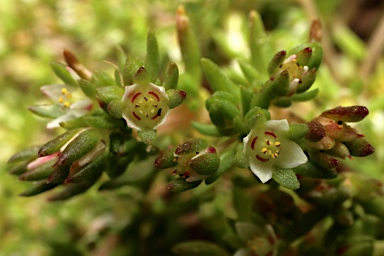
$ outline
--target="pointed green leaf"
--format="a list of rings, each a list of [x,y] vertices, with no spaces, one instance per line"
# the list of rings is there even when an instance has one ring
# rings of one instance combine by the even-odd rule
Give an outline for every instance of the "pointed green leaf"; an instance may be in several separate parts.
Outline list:
[[[85,116],[84,119],[85,123],[89,126],[94,128],[103,129],[112,129],[121,127],[125,125],[125,124],[121,119],[117,119],[108,115],[105,115],[101,116]]]
[[[208,59],[202,58],[201,61],[202,68],[204,72],[204,73],[208,80],[211,88],[213,92],[220,91],[225,91],[230,93],[234,95],[238,101],[240,98],[240,92],[238,86],[231,81],[215,63]]]
[[[70,72],[68,71],[67,66],[61,63],[57,62],[51,62],[50,65],[53,70],[58,77],[66,84],[68,85],[77,86],[77,82],[76,81],[72,76]]]
[[[311,100],[315,98],[319,92],[319,89],[317,88],[315,89],[298,94],[295,94],[290,98],[294,101],[306,101]]]
[[[273,174],[272,178],[278,183],[284,187],[285,187],[289,189],[295,190],[299,188],[300,188],[300,184],[297,178],[295,173],[290,169],[275,169],[273,172]]]
[[[147,36],[147,53],[145,61],[145,67],[147,70],[149,74],[150,80],[152,82],[156,82],[156,79],[158,75],[160,65],[159,62],[160,64],[159,58],[160,60],[157,41],[155,33],[150,29],[148,29]]]
[[[10,157],[7,163],[13,163],[22,161],[26,161],[34,159],[38,156],[38,154],[40,146],[32,146],[22,150]]]
[[[38,116],[45,118],[49,118],[53,119],[63,115],[64,113],[64,111],[62,107],[56,104],[52,105],[47,105],[34,105],[29,107],[28,109],[33,113]]]
[[[179,74],[179,70],[177,65],[173,62],[172,62],[170,63],[169,64],[168,69],[165,75],[165,79],[164,80],[163,85],[166,91],[172,89],[176,89],[178,84]]]
[[[201,180],[192,182],[188,182],[183,178],[178,178],[174,180],[167,184],[166,188],[172,192],[181,192],[192,189],[198,186],[201,182]]]
[[[191,123],[192,127],[200,133],[205,135],[218,137],[222,135],[221,134],[217,127],[215,125],[211,124],[205,124],[193,121]]]

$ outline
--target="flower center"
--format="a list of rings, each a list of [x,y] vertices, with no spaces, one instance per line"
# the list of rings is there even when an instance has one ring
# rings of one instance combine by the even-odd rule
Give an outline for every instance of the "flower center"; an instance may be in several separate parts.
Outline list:
[[[149,91],[146,95],[141,92],[136,93],[132,98],[131,102],[135,105],[135,109],[132,113],[135,118],[140,121],[143,118],[149,118],[153,120],[154,120],[162,114],[162,108],[157,107],[159,102],[160,102],[160,98],[155,92],[151,91]]]
[[[62,88],[61,91],[61,95],[63,95],[59,97],[58,100],[59,103],[63,104],[63,106],[67,108],[71,105],[70,100],[72,98],[72,94],[66,89],[68,88]]]
[[[264,132],[265,136],[265,140],[264,141],[260,141],[258,137],[253,138],[251,143],[251,147],[253,151],[256,148],[262,148],[258,150],[255,151],[259,152],[255,155],[256,159],[262,162],[268,162],[271,158],[273,159],[277,159],[279,155],[280,151],[280,147],[281,143],[277,140],[276,141],[277,137],[273,132]]]

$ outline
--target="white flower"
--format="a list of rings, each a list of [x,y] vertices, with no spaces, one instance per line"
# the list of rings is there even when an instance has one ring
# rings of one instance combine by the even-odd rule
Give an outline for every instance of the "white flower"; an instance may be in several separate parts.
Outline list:
[[[47,126],[48,129],[59,127],[60,122],[67,121],[84,115],[91,111],[93,107],[93,101],[90,99],[83,96],[77,95],[78,90],[74,86],[54,84],[56,85],[48,85],[41,87],[41,91],[49,98],[53,101],[54,104],[60,106],[62,110],[62,114],[58,117],[48,123]]]
[[[296,92],[297,88],[299,84],[302,79],[303,75],[305,75],[309,70],[308,66],[300,66],[297,62],[297,55],[292,55],[285,59],[285,60],[280,67],[280,70],[288,70],[290,77],[290,83],[288,95],[291,95]]]
[[[169,99],[165,91],[164,87],[158,86],[152,83],[137,83],[125,87],[125,92],[122,98],[123,106],[123,117],[126,121],[128,126],[137,130],[150,129],[156,129],[160,125],[164,123],[169,111]]]
[[[273,171],[277,168],[284,169],[293,168],[307,162],[307,157],[299,145],[285,137],[285,133],[289,130],[289,126],[288,122],[285,118],[284,120],[271,120],[266,122],[262,127],[252,130],[243,140],[244,146],[244,150],[249,159],[250,167],[253,173],[264,183],[271,179]]]

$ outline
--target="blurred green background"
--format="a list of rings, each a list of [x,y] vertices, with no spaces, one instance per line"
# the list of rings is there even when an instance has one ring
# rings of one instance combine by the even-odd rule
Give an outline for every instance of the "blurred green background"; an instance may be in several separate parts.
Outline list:
[[[276,51],[289,48],[306,40],[311,20],[319,16],[323,25],[324,63],[321,67],[315,85],[321,89],[317,100],[310,104],[296,106],[292,109],[309,120],[326,109],[341,105],[366,105],[370,110],[370,115],[359,125],[359,129],[376,148],[375,154],[366,158],[345,162],[351,167],[383,181],[384,148],[380,141],[384,141],[384,60],[383,56],[384,34],[384,2],[379,0],[296,0],[279,1],[275,0],[252,1],[248,0],[214,0],[210,1],[194,0],[177,1],[121,0],[102,1],[90,0],[18,0],[14,1],[0,0],[0,124],[0,255],[112,255],[129,255],[129,243],[117,246],[119,238],[117,234],[121,228],[131,221],[130,216],[136,210],[135,203],[142,196],[130,188],[122,188],[116,191],[99,193],[93,188],[85,194],[65,202],[47,203],[45,195],[29,198],[17,197],[18,194],[30,186],[7,174],[7,159],[18,150],[31,145],[42,144],[61,131],[46,131],[45,120],[35,117],[27,110],[28,106],[45,100],[40,91],[40,86],[59,82],[49,67],[50,62],[56,60],[63,62],[62,51],[68,49],[75,53],[83,63],[92,69],[103,68],[102,60],[114,61],[116,46],[121,46],[129,54],[140,57],[145,54],[145,41],[148,26],[155,30],[159,43],[160,51],[168,58],[180,64],[181,60],[176,38],[175,13],[178,5],[183,4],[190,16],[200,42],[203,55],[224,66],[230,66],[232,58],[242,57],[248,54],[242,46],[249,11],[255,9],[260,12],[271,37],[272,46]]]

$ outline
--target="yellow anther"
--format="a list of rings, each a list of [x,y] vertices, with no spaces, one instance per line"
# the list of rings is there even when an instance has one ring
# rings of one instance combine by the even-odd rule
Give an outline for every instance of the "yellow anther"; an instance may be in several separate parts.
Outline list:
[[[265,154],[268,150],[266,149],[268,148],[262,148],[261,152],[262,150],[262,154],[263,152]]]
[[[64,99],[61,97],[59,97],[58,100],[59,103],[63,103]]]
[[[69,92],[68,91],[66,88],[62,88],[61,91],[62,94],[65,95]]]
[[[271,145],[271,142],[268,140],[267,139],[266,144],[267,146]]]
[[[282,144],[278,141],[276,141],[274,145],[277,147],[278,147]]]
[[[66,93],[65,95],[69,100],[72,96],[72,94],[70,93]]]
[[[64,101],[64,107],[69,107],[70,106],[70,102],[66,101],[65,103]]]
[[[278,158],[278,153],[273,153],[272,156],[274,158]]]

